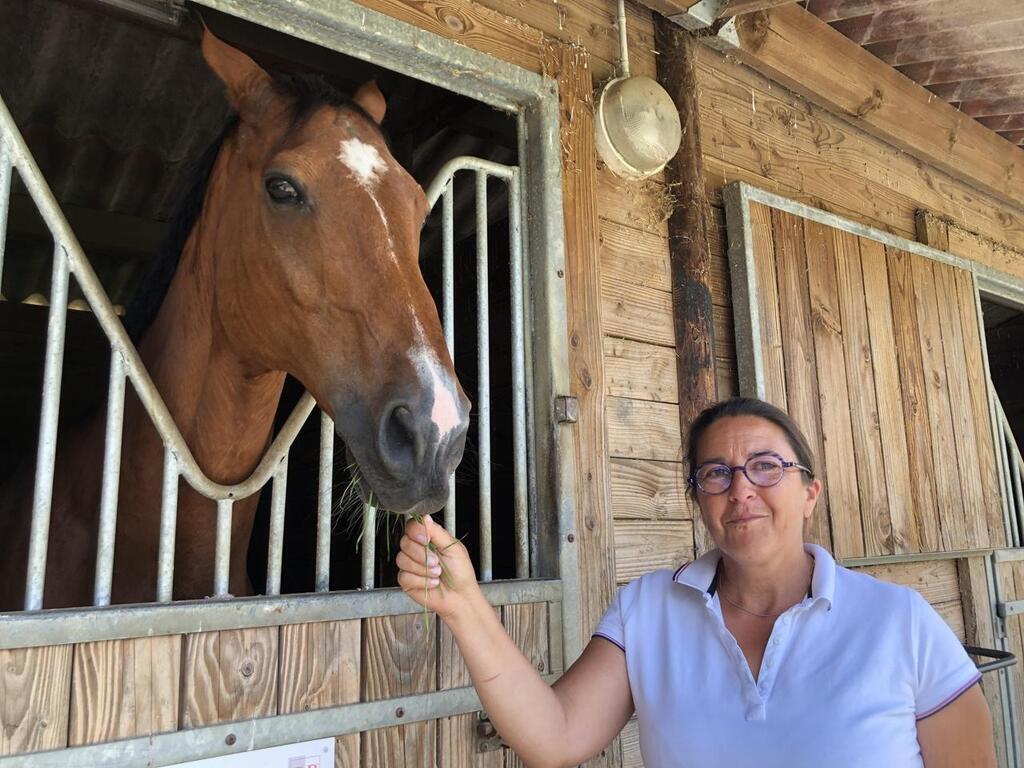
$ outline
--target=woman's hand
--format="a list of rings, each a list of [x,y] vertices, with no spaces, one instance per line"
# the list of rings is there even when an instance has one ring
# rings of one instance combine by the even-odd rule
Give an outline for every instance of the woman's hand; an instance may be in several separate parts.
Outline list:
[[[448,621],[467,605],[474,594],[479,593],[479,587],[469,554],[464,545],[428,516],[424,516],[421,523],[411,518],[407,523],[396,560],[399,569],[398,580],[401,587],[412,599],[427,609],[436,612],[442,620]]]

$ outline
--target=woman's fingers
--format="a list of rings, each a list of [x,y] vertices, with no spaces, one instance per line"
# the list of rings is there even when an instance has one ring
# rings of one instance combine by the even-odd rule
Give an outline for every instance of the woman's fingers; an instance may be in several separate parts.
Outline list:
[[[396,563],[400,571],[421,577],[439,577],[442,572],[441,564],[436,564],[436,557],[433,564],[424,564],[422,559],[415,558],[405,551],[401,551],[396,557]]]

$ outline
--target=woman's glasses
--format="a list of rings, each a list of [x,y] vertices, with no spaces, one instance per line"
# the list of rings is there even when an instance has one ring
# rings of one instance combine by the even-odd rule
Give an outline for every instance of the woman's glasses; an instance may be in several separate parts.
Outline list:
[[[707,463],[699,465],[689,479],[689,483],[705,494],[716,495],[726,492],[731,486],[735,472],[741,471],[752,484],[761,487],[770,487],[780,483],[787,469],[794,468],[807,473],[809,477],[814,477],[810,469],[796,462],[785,461],[781,456],[773,453],[754,455],[743,465],[732,467],[718,463]]]

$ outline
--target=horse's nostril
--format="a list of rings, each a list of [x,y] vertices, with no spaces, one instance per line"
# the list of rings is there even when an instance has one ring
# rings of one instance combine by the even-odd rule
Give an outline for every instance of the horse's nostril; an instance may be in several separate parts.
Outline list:
[[[410,409],[404,405],[398,405],[392,409],[385,418],[382,431],[381,458],[394,475],[403,476],[412,473],[422,461],[425,448],[425,440],[417,424],[417,420]]]

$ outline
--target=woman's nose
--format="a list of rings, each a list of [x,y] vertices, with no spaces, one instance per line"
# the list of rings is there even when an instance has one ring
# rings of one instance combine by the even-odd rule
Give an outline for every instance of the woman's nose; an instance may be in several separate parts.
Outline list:
[[[746,500],[756,495],[757,486],[750,482],[743,471],[737,470],[732,474],[732,479],[728,493],[731,500]]]

